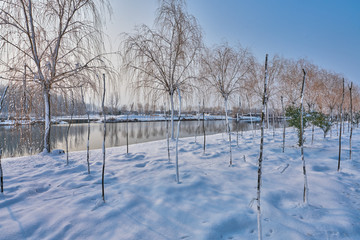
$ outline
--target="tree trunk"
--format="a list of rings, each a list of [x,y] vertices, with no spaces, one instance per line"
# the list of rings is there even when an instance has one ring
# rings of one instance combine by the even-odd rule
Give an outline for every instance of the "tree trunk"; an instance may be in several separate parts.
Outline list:
[[[311,144],[313,144],[314,138],[314,124],[312,124],[312,139]]]
[[[88,132],[87,137],[87,162],[88,170],[88,174],[90,174],[90,168],[89,157],[90,141],[90,120],[89,113],[87,110],[87,119],[88,121],[87,134]]]
[[[87,131],[87,160],[88,174],[90,174],[90,168],[89,157],[90,141],[90,114],[88,109],[87,109],[85,101],[82,86],[81,89],[81,94],[83,105],[84,105],[87,116],[87,124],[88,122]]]
[[[236,143],[238,147],[239,144],[239,113],[237,113],[236,116]]]
[[[179,116],[177,129],[176,142],[176,179],[177,183],[180,183],[179,174],[178,157],[178,144],[179,134],[181,119],[181,95],[179,87],[177,90],[178,91],[179,99],[179,112],[178,114]]]
[[[105,167],[105,162],[106,150],[105,146],[106,132],[106,119],[105,108],[104,104],[105,100],[106,87],[105,82],[105,74],[103,74],[103,86],[104,86],[102,102],[102,108],[104,120],[104,127],[103,142],[102,146],[103,158],[102,175],[102,198],[105,203],[104,183],[104,179]]]
[[[311,143],[313,146],[314,136],[314,130],[315,126],[313,122],[312,124],[312,138]],[[310,112],[313,112],[313,108],[312,107],[311,108],[312,104],[309,104],[309,108]]]
[[[170,162],[170,150],[169,135],[169,129],[167,117],[166,104],[165,105],[164,116],[165,116],[166,132],[167,146],[168,158],[168,162]]]
[[[306,73],[304,69],[303,70],[304,75],[303,78],[301,94],[300,119],[300,137],[301,151],[301,155],[303,166],[304,183],[303,196],[303,201],[304,203],[308,203],[308,187],[306,169],[306,165],[304,155],[304,141],[303,136],[304,132],[303,119],[303,102],[305,87],[305,83]]]
[[[2,149],[0,145],[0,178],[1,192],[3,192],[3,172],[1,162],[2,153]],[[3,102],[5,98],[7,90],[8,90],[9,86],[7,86],[4,91],[1,97],[0,102],[0,112],[1,114],[2,106]]]
[[[128,155],[129,151],[129,143],[128,145],[129,136],[128,131],[129,133],[128,129],[128,125],[129,121],[128,113],[127,115],[126,128],[126,140],[127,152]]]
[[[285,111],[283,101],[283,96],[281,96],[282,111],[283,113],[283,144],[282,151],[284,154],[285,144],[285,138],[286,130],[285,123],[286,125]]]
[[[174,94],[172,91],[170,94],[171,113],[171,139],[174,139],[174,101],[173,96],[174,98]]]
[[[342,97],[342,101],[340,107],[340,123],[339,140],[339,149],[338,162],[338,166],[337,171],[340,171],[341,154],[341,145],[342,129],[342,111],[344,100],[345,91],[344,86],[344,78],[343,80],[343,86]]]
[[[257,192],[257,215],[258,235],[258,240],[262,240],[261,214],[261,203],[260,199],[261,195],[262,169],[263,154],[264,140],[265,117],[265,116],[267,96],[267,79],[268,75],[267,68],[268,54],[266,54],[265,65],[265,71],[264,88],[262,104],[261,123],[261,134],[260,147],[260,151],[258,163],[258,171]]]
[[[230,155],[229,166],[232,166],[232,154],[231,137],[231,132],[229,122],[228,115],[227,111],[228,113],[228,100],[226,96],[224,99],[225,111],[226,127],[228,133],[229,141],[229,153]]]
[[[197,126],[195,130],[195,143],[197,143],[197,136],[200,125],[200,100],[199,102],[197,116]]]
[[[28,118],[27,103],[26,87],[26,63],[24,66],[24,71],[23,86],[23,91],[22,95],[23,94],[22,98],[23,102],[22,105],[23,103],[23,116],[27,116]]]
[[[241,107],[241,103],[240,98],[239,96],[239,108],[237,114],[236,124],[237,134],[237,145],[238,147],[239,139],[239,112]]]
[[[336,120],[336,131],[338,137],[339,135],[339,122],[338,115],[337,113]],[[338,110],[339,112],[339,109]]]
[[[269,124],[269,116],[268,103],[266,103],[266,128],[269,130],[270,129]]]
[[[6,86],[6,87],[1,97],[0,102],[0,114],[2,110],[2,108],[3,102],[5,98],[7,91],[9,87],[10,86]]]
[[[348,123],[347,125],[348,129],[348,133],[350,133],[350,127],[349,120],[349,116],[347,116],[347,119],[346,119]],[[349,111],[351,111],[350,108]]]
[[[350,147],[349,145],[350,150],[349,155],[350,160],[351,160],[352,154],[352,140],[353,124],[353,111],[352,94],[352,86],[353,84],[352,81],[349,89],[350,91],[350,138],[349,143]]]
[[[251,127],[253,131],[253,137],[255,137],[255,134],[256,130],[254,126],[253,121],[251,110],[251,105],[249,102],[250,114],[250,119]]]
[[[43,85],[43,86],[44,108],[45,106],[44,111],[45,124],[44,139],[44,147],[43,152],[45,152],[49,153],[51,149],[50,148],[50,139],[51,125],[51,121],[50,102],[50,87],[46,84]]]
[[[0,147],[0,181],[1,189],[1,193],[3,193],[3,173],[1,161],[2,154],[2,150]]]
[[[72,122],[74,111],[74,102],[73,93],[71,90],[71,106],[72,104],[71,109],[71,116],[68,126],[66,134],[66,165],[68,165],[69,161],[69,157],[68,142],[68,138],[70,129]]]
[[[206,146],[206,137],[205,122],[205,112],[204,103],[204,99],[203,102],[203,141],[204,139],[203,146],[203,150],[205,154]]]
[[[333,123],[332,125],[333,121],[333,110],[334,109],[330,108],[330,116],[331,120],[330,133],[330,138],[332,138],[332,127]]]
[[[275,114],[273,111],[272,116],[273,133],[273,138],[275,138]]]

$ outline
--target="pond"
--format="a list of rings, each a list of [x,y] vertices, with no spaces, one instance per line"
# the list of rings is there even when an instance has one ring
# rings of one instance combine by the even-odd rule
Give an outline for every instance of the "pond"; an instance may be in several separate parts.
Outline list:
[[[42,151],[43,147],[43,134],[44,128],[42,124],[34,124],[34,125],[10,126],[4,126],[0,127],[0,143],[3,149],[3,158],[14,157],[36,154]],[[159,122],[128,122],[129,144],[133,144],[164,139],[166,138],[166,121]],[[113,147],[126,145],[127,125],[126,121],[119,123],[107,123],[107,128],[106,147]],[[69,151],[73,151],[86,150],[87,140],[87,123],[80,123],[76,124],[72,124],[69,133]],[[66,149],[66,139],[67,124],[61,124],[57,125],[52,125],[51,136],[51,145],[52,149]],[[198,142],[203,140],[202,136],[203,132],[202,127],[202,121],[182,121],[180,129],[180,137],[187,137],[194,136],[197,129]],[[91,123],[90,128],[90,149],[100,149],[102,146],[103,132],[103,123]],[[218,120],[206,120],[205,125],[206,135],[221,133],[225,131],[225,122]],[[232,131],[246,131],[254,128],[259,129],[259,123],[252,126],[250,122],[240,121],[237,125],[236,121],[231,121],[231,127]],[[282,123],[275,123],[275,127],[282,126]],[[169,131],[171,131],[171,125],[168,121]],[[175,131],[177,125],[175,123]]]

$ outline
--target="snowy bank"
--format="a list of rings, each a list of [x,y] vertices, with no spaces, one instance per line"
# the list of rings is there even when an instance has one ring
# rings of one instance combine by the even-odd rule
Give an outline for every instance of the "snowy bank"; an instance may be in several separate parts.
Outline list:
[[[161,115],[107,115],[107,122],[111,123],[122,122],[142,122],[165,121],[171,121],[171,116],[164,117],[166,116],[159,114]],[[54,124],[67,124],[71,121],[75,123],[87,123],[88,121],[87,116],[80,115],[78,116],[69,116],[53,117],[51,121]],[[29,120],[4,120],[0,121],[0,126],[25,125],[29,124],[44,123],[44,119],[34,119]],[[203,120],[203,116],[189,115],[185,115],[180,116],[182,121],[188,121]],[[213,115],[205,114],[204,119],[207,120],[225,120],[225,116],[219,115]],[[239,116],[239,120],[248,122],[252,121],[256,122],[260,121],[260,117]],[[90,122],[103,122],[103,117],[99,115],[90,115]],[[229,116],[229,120],[235,120],[237,119]],[[178,116],[175,116],[174,119],[178,121]]]
[[[175,183],[174,154],[174,143],[172,143],[172,162],[168,162],[167,157],[166,140],[134,145],[130,149],[131,153],[126,154],[126,147],[107,148],[105,176],[105,188],[106,204],[101,201],[101,173],[102,161],[101,150],[90,151],[91,175],[87,175],[86,152],[70,152],[70,164],[66,166],[66,155],[40,155],[2,160],[4,173],[4,193],[0,195],[0,239],[181,239],[257,239],[256,204],[251,204],[256,196],[257,176],[257,161],[259,150],[259,131],[254,137],[252,132],[246,132],[239,139],[239,146],[236,145],[236,135],[233,136],[233,167],[228,166],[228,146],[225,133],[206,137],[206,152],[203,153],[202,138],[198,137],[199,142],[195,143],[193,137],[181,139],[179,144],[180,184]],[[313,145],[308,141],[305,146],[305,158],[307,162],[309,189],[309,205],[302,205],[303,176],[300,149],[296,146],[297,140],[295,129],[287,129],[285,153],[282,153],[282,130],[278,129],[274,139],[272,131],[266,132],[263,167],[262,202],[263,239],[360,239],[360,136],[359,129],[355,130],[353,138],[353,160],[348,160],[348,133],[344,134],[341,171],[337,173],[338,140],[334,131],[331,138],[323,139],[321,130],[316,129],[315,141]],[[306,131],[307,139],[311,139],[311,131]]]

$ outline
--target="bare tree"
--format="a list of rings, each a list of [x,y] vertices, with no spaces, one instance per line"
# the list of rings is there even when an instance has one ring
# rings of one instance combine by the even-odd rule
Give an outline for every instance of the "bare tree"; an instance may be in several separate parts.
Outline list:
[[[352,100],[353,106],[353,114],[355,113],[359,113],[360,111],[360,90],[358,85],[354,84],[352,90],[352,96],[353,102]],[[354,123],[357,122],[357,118],[358,114],[355,114],[353,117]]]
[[[105,98],[106,89],[105,78],[105,74],[103,74],[103,90],[102,105],[102,109],[104,122],[104,126],[103,131],[104,129],[103,136],[103,141],[102,148],[103,158],[102,175],[102,198],[105,203],[105,194],[104,190],[105,178],[105,167],[106,149],[105,145],[106,135],[106,121],[105,104],[104,106]]]
[[[145,25],[140,26],[133,35],[127,34],[123,43],[125,69],[129,71],[133,77],[133,85],[135,89],[145,88],[150,90],[151,94],[158,96],[162,94],[170,95],[171,117],[171,135],[174,140],[174,95],[179,87],[183,90],[192,85],[191,81],[197,78],[193,67],[196,63],[196,58],[202,47],[202,36],[200,28],[195,18],[185,11],[185,0],[161,0],[161,4],[157,11],[157,16],[155,22],[155,30]]]
[[[127,155],[129,152],[129,113],[127,113],[126,128],[126,141],[127,151]],[[130,106],[130,114],[133,110],[133,108],[134,104],[133,102]]]
[[[352,93],[353,85],[352,81],[349,88],[350,96],[350,124],[349,122],[350,126],[350,136],[349,143],[350,147],[349,145],[350,150],[349,155],[350,160],[351,160],[352,154],[352,140],[353,124],[353,104]]]
[[[71,93],[70,98],[70,118],[67,129],[66,134],[66,139],[65,137],[66,143],[66,165],[68,165],[69,161],[69,153],[68,144],[68,140],[70,129],[71,126],[74,113],[75,103],[72,89],[70,92]]]
[[[144,113],[145,115],[149,115],[150,111],[150,105],[147,101],[144,107]]]
[[[81,86],[81,94],[82,102],[85,108],[87,116],[87,124],[88,122],[87,131],[87,162],[88,170],[88,174],[90,174],[90,165],[89,158],[90,152],[89,154],[90,146],[90,112],[87,106],[86,105],[84,97],[83,89]]]
[[[1,162],[2,153],[2,149],[0,145],[0,180],[1,188],[1,192],[3,192],[3,172]],[[0,112],[1,114],[3,104],[7,91],[9,87],[10,86],[7,86],[4,91],[1,97],[0,102]]]
[[[248,96],[247,94],[246,97],[248,103],[249,111],[250,121],[251,127],[253,131],[253,137],[255,137],[255,135],[256,131],[253,123],[252,110],[251,101]]]
[[[2,111],[4,100],[6,96],[6,94],[8,90],[9,86],[5,86],[7,87],[4,89],[2,96],[1,94],[0,105],[0,113]]]
[[[285,127],[286,123],[285,112],[283,100],[283,96],[281,96],[282,113],[283,117],[282,115],[283,119],[283,141],[282,152],[284,152],[285,148],[285,141],[286,129],[286,125]]]
[[[229,99],[234,93],[239,91],[241,86],[241,82],[245,80],[250,68],[250,61],[251,55],[248,50],[243,48],[240,46],[236,49],[232,48],[226,43],[225,43],[212,49],[207,49],[204,54],[201,60],[201,79],[217,93],[221,96],[224,102],[226,125],[226,131],[229,136],[230,162],[230,167],[232,164],[231,141],[231,131],[228,116],[228,103]]]
[[[1,194],[4,190],[3,183],[3,173],[1,161],[2,153],[2,148],[0,148],[0,180],[1,190]]]
[[[305,61],[304,64],[304,68],[306,68],[306,80],[307,91],[304,92],[305,96],[305,102],[310,112],[314,112],[316,109],[317,104],[318,106],[318,99],[321,95],[320,91],[323,91],[323,88],[321,86],[321,82],[319,76],[319,71],[317,66],[309,62]],[[315,126],[312,122],[312,133],[311,144],[313,144],[314,138],[314,130]]]
[[[342,99],[340,107],[340,123],[339,140],[339,147],[338,164],[337,171],[340,171],[341,152],[341,145],[342,129],[342,124],[343,118],[342,120],[343,115],[343,111],[342,113],[344,101],[345,89],[345,81],[343,78],[342,87]]]
[[[303,194],[303,201],[304,203],[308,203],[308,185],[307,180],[306,165],[304,155],[304,136],[303,138],[304,132],[303,113],[303,103],[305,87],[306,72],[303,68],[303,78],[300,99],[301,103],[300,108],[300,139],[301,155],[303,166],[304,183]]]
[[[177,128],[176,141],[176,179],[177,183],[180,183],[179,172],[178,155],[178,146],[179,134],[181,119],[181,92],[179,88],[177,88],[179,100],[179,109],[178,114],[179,116]]]
[[[138,103],[137,106],[138,113],[141,114],[143,113],[143,107],[142,103]]]
[[[284,71],[281,72],[279,79],[279,92],[282,96],[286,96],[286,101],[285,106],[292,105],[296,103],[299,99],[301,94],[300,92],[301,88],[301,82],[298,80],[302,78],[301,72],[302,74],[302,70],[304,67],[304,59],[300,59],[296,61],[294,60],[284,60],[283,65],[284,63]]]
[[[115,92],[111,92],[110,97],[109,103],[110,103],[111,110],[111,114],[115,115],[119,113],[120,107],[120,93],[117,91],[113,91]]]
[[[273,134],[273,138],[275,138],[275,115],[276,111],[275,113],[275,107],[273,102],[272,104],[272,122]]]
[[[95,87],[92,75],[97,70],[106,68],[106,61],[102,56],[103,45],[101,29],[103,22],[100,16],[101,11],[106,11],[111,8],[107,0],[75,0],[71,1],[57,0],[38,1],[30,0],[1,0],[0,5],[0,37],[3,48],[0,48],[1,53],[5,50],[6,54],[0,54],[0,71],[12,81],[22,83],[25,73],[28,79],[33,79],[32,83],[40,84],[42,92],[45,120],[44,143],[44,152],[50,152],[51,106],[51,94],[58,88],[77,87],[86,84]],[[19,62],[25,63],[29,71],[24,72],[23,65],[19,66]],[[87,77],[78,77],[80,75]]]
[[[268,105],[274,96],[276,96],[278,90],[277,85],[280,77],[283,72],[284,68],[284,59],[278,56],[279,55],[274,55],[273,58],[268,60],[268,80],[267,93],[268,99],[266,109],[266,120],[267,128],[269,128],[269,109]],[[252,60],[250,72],[249,76],[246,80],[244,84],[245,91],[246,91],[248,96],[255,97],[256,102],[261,102],[263,95],[263,73],[264,65],[259,63],[253,58]]]
[[[167,115],[167,107],[165,102],[164,104],[164,115],[166,127],[166,136],[167,144],[168,160],[169,164],[171,159],[170,156],[170,149],[169,134],[169,129]]]
[[[321,91],[323,91],[319,68],[318,66],[307,61],[304,61],[303,66],[305,70],[306,68],[306,81],[307,91],[304,92],[304,100],[306,104],[309,111],[314,111],[319,102],[319,96],[321,96]]]
[[[203,132],[203,151],[205,154],[206,146],[206,136],[205,121],[205,111],[204,98],[203,100],[203,109],[202,107],[203,115],[202,113],[203,117],[203,121],[201,122],[203,122],[202,126]]]
[[[236,139],[237,145],[238,147],[239,143],[239,123],[240,119],[239,118],[239,114],[241,107],[241,102],[240,97],[239,95],[238,104],[238,108],[236,112],[236,129],[237,133],[236,135],[237,141]]]
[[[200,127],[200,102],[199,100],[198,109],[196,113],[197,119],[197,125],[195,129],[195,143],[197,143],[197,138],[198,130]]]
[[[261,194],[262,172],[263,151],[264,143],[264,136],[265,120],[266,102],[268,98],[267,95],[267,85],[268,71],[267,67],[268,59],[268,54],[266,54],[265,63],[265,74],[264,83],[263,98],[262,103],[261,124],[261,133],[260,146],[260,150],[258,162],[258,169],[257,190],[257,216],[258,236],[258,240],[261,240],[262,238],[261,215]]]
[[[324,89],[324,93],[322,95],[322,104],[327,107],[328,110],[330,115],[331,122],[335,121],[334,120],[334,109],[335,111],[338,103],[338,99],[341,98],[341,79],[339,75],[334,73],[329,72],[325,70],[321,70],[321,75],[322,89]],[[330,129],[330,137],[332,137],[332,129]]]

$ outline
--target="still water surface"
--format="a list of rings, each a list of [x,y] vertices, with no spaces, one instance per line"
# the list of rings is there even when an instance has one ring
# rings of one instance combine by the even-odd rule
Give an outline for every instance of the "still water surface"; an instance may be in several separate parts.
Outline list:
[[[43,124],[36,124],[29,126],[6,126],[0,127],[0,143],[3,149],[3,157],[13,157],[36,154],[42,151],[43,147]],[[132,122],[128,124],[129,144],[133,144],[163,139],[166,139],[166,122]],[[86,150],[87,138],[87,123],[82,124],[72,124],[69,133],[69,151],[73,151]],[[106,147],[122,146],[126,145],[127,123],[108,123],[107,128]],[[52,125],[51,138],[51,143],[52,149],[66,149],[66,144],[65,139],[68,125]],[[100,149],[102,146],[103,132],[103,123],[91,123],[90,128],[90,149]],[[194,121],[182,121],[180,129],[180,137],[184,137],[195,136],[196,130],[198,136],[203,134],[202,122]],[[219,121],[205,121],[205,125],[206,135],[225,132],[225,122]],[[247,122],[238,122],[232,121],[232,131],[245,131],[259,128],[259,124],[252,125]],[[169,131],[172,129],[168,121]],[[177,125],[175,123],[175,131]]]

